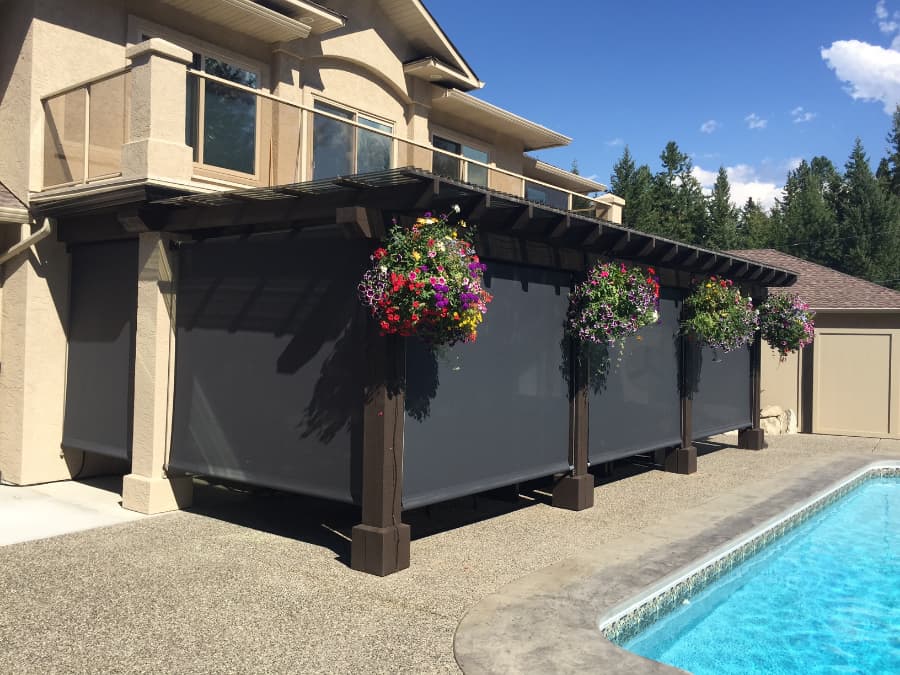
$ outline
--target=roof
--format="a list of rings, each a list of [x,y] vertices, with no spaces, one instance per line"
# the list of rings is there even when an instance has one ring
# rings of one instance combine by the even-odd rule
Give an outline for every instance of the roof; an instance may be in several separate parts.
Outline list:
[[[797,282],[788,292],[799,294],[814,310],[821,312],[831,310],[845,311],[850,310],[866,311],[877,310],[900,310],[900,293],[879,285],[773,249],[730,250],[734,254],[763,264],[781,267],[797,273]]]
[[[18,222],[28,217],[28,211],[26,205],[20,200],[0,181],[0,222]]]
[[[442,177],[423,170],[409,167],[266,188],[250,188],[153,200],[146,208],[148,218],[164,231],[191,233],[202,237],[205,230],[217,236],[254,230],[335,225],[345,211],[372,210],[374,223],[384,219],[384,213],[447,212],[453,205],[459,205],[465,218],[478,223],[480,233],[506,237],[517,242],[515,251],[534,245],[545,246],[548,266],[558,266],[553,249],[573,251],[581,262],[585,253],[692,273],[727,275],[737,282],[763,286],[789,286],[795,281],[795,274],[773,265],[757,263],[731,254],[709,250],[630,229],[575,211],[566,211],[487,188]],[[78,205],[69,197],[61,203],[42,202],[43,215],[88,212],[92,207],[88,200]]]
[[[525,151],[535,150],[568,145],[573,139],[457,89],[447,89],[439,92],[432,102],[432,110],[453,116],[465,122],[485,127],[497,133],[510,134],[523,141]]]
[[[409,37],[410,43],[420,53],[411,61],[418,61],[427,57],[433,56],[451,68],[457,70],[462,77],[462,82],[456,85],[468,90],[482,88],[483,84],[459,51],[420,0],[379,0],[379,5],[392,24],[398,27],[400,31]]]

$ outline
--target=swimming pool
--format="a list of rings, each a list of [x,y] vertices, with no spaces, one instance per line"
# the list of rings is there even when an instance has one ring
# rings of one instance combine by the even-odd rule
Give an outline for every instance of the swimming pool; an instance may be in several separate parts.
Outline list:
[[[830,495],[824,496],[686,577],[606,625],[603,632],[612,640],[637,654],[703,675],[707,673],[804,673],[827,672],[900,673],[900,476],[897,471],[884,469],[858,476]]]

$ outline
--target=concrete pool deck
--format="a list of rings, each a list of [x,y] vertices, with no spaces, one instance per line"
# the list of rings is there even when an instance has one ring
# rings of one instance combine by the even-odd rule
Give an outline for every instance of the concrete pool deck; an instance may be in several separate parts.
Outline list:
[[[0,649],[7,672],[416,672],[458,672],[453,637],[463,615],[456,650],[467,672],[574,671],[578,663],[543,662],[536,642],[529,654],[513,654],[502,636],[513,630],[540,638],[547,625],[541,616],[492,627],[478,639],[470,630],[491,603],[522,601],[536,571],[559,588],[552,600],[580,592],[569,583],[602,556],[618,574],[602,587],[607,599],[628,597],[629,584],[645,586],[679,566],[673,560],[701,557],[692,529],[702,513],[724,542],[728,531],[764,518],[760,510],[792,499],[787,493],[801,485],[826,487],[831,473],[847,473],[878,458],[900,458],[900,441],[812,436],[773,437],[769,449],[757,453],[726,446],[700,455],[698,474],[687,476],[623,467],[623,473],[597,486],[595,508],[577,513],[552,509],[541,492],[527,492],[514,504],[488,498],[466,499],[404,515],[413,527],[412,568],[383,579],[355,573],[346,566],[355,510],[278,494],[250,495],[210,488],[199,489],[195,509],[53,538],[0,547]],[[573,616],[571,627],[553,634],[558,646],[601,643],[597,631],[585,632]],[[635,667],[617,661],[608,672],[636,672]],[[645,672],[663,672],[663,666],[640,660]]]

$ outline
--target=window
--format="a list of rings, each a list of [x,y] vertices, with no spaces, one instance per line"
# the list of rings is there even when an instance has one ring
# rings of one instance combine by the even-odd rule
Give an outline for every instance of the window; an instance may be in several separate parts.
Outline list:
[[[325,115],[314,115],[313,136],[313,179],[323,179],[337,176],[371,172],[389,169],[392,165],[392,138],[387,134],[392,134],[392,127],[359,114],[316,100],[314,109],[361,125],[349,124]]]
[[[481,186],[488,187],[488,168],[439,153],[434,153],[433,164],[433,172],[439,175]],[[433,141],[434,147],[484,164],[488,164],[488,153],[435,135]]]
[[[195,160],[207,165],[249,174],[256,174],[256,157],[257,97],[252,93],[233,88],[220,83],[189,76],[186,134],[186,143],[194,148]],[[192,68],[253,89],[259,88],[259,78],[258,74],[214,57],[194,53]]]
[[[569,206],[568,194],[566,192],[530,182],[525,182],[525,198],[526,200],[544,204],[550,207],[562,210],[567,210]]]
[[[185,131],[185,142],[194,150],[194,161],[209,166],[252,175],[256,174],[258,100],[254,94],[188,74]],[[135,24],[129,31],[142,41],[159,36],[193,51],[191,68],[252,89],[259,89],[261,84],[260,72],[247,63],[238,66],[239,57],[223,57],[213,45],[208,45],[176,31],[133,17],[128,19]]]

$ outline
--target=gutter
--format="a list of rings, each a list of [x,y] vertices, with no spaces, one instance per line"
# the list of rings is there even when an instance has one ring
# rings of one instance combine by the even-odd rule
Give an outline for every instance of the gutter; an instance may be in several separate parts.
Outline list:
[[[45,238],[50,235],[52,227],[50,218],[44,218],[42,226],[35,232],[31,233],[31,225],[30,221],[21,223],[20,228],[20,240],[4,253],[0,255],[0,264],[4,263],[30,248]]]

